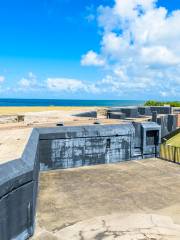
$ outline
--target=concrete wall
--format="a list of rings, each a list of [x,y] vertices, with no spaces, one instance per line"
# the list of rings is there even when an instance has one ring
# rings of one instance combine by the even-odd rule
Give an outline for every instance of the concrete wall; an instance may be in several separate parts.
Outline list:
[[[93,118],[97,118],[97,112],[95,111],[90,111],[88,112],[84,112],[77,114],[76,114],[72,116],[81,117],[86,117]]]
[[[143,123],[130,123],[115,125],[82,126],[78,127],[62,127],[58,129],[40,129],[40,134],[39,149],[41,170],[68,168],[91,165],[117,162],[140,158],[153,157],[158,156],[159,147],[158,149],[157,146],[160,142],[161,136],[161,128],[158,124],[149,122]],[[151,136],[154,142],[158,134],[158,140],[156,144],[147,144],[147,133],[153,130],[155,135]]]
[[[135,118],[139,117],[138,108],[136,107],[113,107],[109,109],[108,109],[107,113],[107,117],[108,117],[110,113],[122,113],[124,114],[126,118]]]
[[[172,107],[168,106],[151,106],[150,108],[152,112],[155,111],[158,113],[156,114],[172,114]]]
[[[127,116],[123,113],[119,112],[108,112],[107,114],[107,118],[112,119],[125,119],[126,117]]]
[[[150,107],[144,106],[140,107],[138,107],[138,111],[140,115],[151,116],[152,115],[152,111],[151,111]]]
[[[172,114],[172,107],[168,106],[141,106],[143,107],[138,107],[138,111],[140,115],[144,115],[151,116],[152,114],[152,112],[157,112],[157,114]]]
[[[145,116],[151,116],[154,111],[158,113],[156,114],[172,114],[172,107],[168,106],[141,106],[139,107],[113,107],[108,109],[107,113],[116,112],[120,112],[125,114],[126,116],[126,118],[137,118],[144,115]]]
[[[16,240],[26,239],[32,235],[34,231],[35,214],[36,206],[37,193],[39,168],[38,159],[38,140],[39,136],[38,131],[34,130],[30,138],[26,148],[23,154],[21,159],[14,160],[10,162],[0,165],[0,225],[0,240],[5,240],[18,239]]]
[[[158,157],[159,155],[159,146],[158,146],[161,142],[161,125],[160,127],[157,123],[151,122],[145,122],[143,123],[133,122],[133,125],[135,129],[134,149],[132,158],[133,157],[135,159],[147,158]],[[153,141],[149,141],[149,133],[151,133],[150,140],[152,140]]]
[[[163,115],[158,117],[157,120],[157,122],[160,126],[161,124],[161,127],[162,137],[166,137],[165,136],[170,134],[172,132],[176,130],[177,126],[177,115],[170,114],[168,115]]]
[[[131,159],[131,152],[133,151],[134,135],[134,129],[132,124],[125,124],[121,125],[104,126],[102,125],[97,126],[69,127],[60,128],[57,134],[51,132],[47,133],[41,132],[40,143],[40,154],[41,170],[53,169],[62,168],[67,168],[91,165],[118,162]]]
[[[178,114],[177,117],[177,127],[180,128],[180,114]]]

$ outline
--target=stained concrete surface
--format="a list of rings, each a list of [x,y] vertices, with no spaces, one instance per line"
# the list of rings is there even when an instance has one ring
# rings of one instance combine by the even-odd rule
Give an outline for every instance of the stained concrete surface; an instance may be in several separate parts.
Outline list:
[[[105,239],[154,239],[180,239],[180,166],[166,161],[155,159],[149,159],[147,160],[133,161],[116,164],[85,167],[74,169],[60,170],[41,173],[40,180],[40,189],[38,201],[37,216],[37,223],[36,232],[33,240],[59,239],[64,240],[85,240],[92,239],[96,240]]]
[[[24,129],[10,129],[6,130],[1,129],[0,132],[0,164],[19,158],[20,158],[27,143],[30,135],[32,131],[32,128],[28,128]]]

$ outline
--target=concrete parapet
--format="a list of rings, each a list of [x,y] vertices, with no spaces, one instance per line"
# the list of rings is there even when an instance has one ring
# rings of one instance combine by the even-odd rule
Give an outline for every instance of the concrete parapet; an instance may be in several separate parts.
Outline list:
[[[150,108],[152,112],[155,111],[158,113],[156,114],[172,114],[172,112],[173,108],[169,106],[151,106]]]
[[[72,127],[67,127],[61,128],[62,131],[56,132],[56,129],[47,131],[48,130],[42,129],[40,131],[40,156],[41,170],[55,169],[60,168],[68,168],[91,165],[118,162],[132,159],[131,158],[131,153],[133,149],[134,129],[132,123],[127,124],[113,125],[107,125]]]
[[[108,114],[108,118],[111,119],[125,119],[126,117],[127,116],[123,113],[119,112],[109,112]]]
[[[20,240],[26,239],[33,235],[34,230],[36,202],[37,197],[38,179],[39,170],[38,155],[38,144],[39,136],[38,132],[34,129],[27,145],[25,149],[21,159],[14,160],[4,164],[0,165],[0,225],[0,240],[8,240],[15,239]]]
[[[97,112],[95,111],[90,111],[88,112],[84,112],[77,114],[76,114],[73,116],[80,117],[86,117],[93,118],[97,118]]]
[[[143,107],[138,107],[138,111],[140,115],[149,116],[153,115],[152,114],[152,112],[150,108],[151,107],[145,106],[141,106]]]
[[[113,113],[117,113],[115,112],[120,113],[126,114],[125,115],[125,117],[128,118],[135,118],[139,117],[138,108],[136,107],[113,107],[115,108],[111,108],[108,110],[108,114]]]

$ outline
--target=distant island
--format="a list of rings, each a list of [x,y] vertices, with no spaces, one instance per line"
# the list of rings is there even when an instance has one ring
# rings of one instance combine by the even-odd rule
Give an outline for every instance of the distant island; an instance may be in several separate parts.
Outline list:
[[[161,106],[168,105],[172,107],[180,107],[180,101],[169,101],[165,102],[161,101],[147,100],[149,101],[146,101],[144,105],[147,106]]]

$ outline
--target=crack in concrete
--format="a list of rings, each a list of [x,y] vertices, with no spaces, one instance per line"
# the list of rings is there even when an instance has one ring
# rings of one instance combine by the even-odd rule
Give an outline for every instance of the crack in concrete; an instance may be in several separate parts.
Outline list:
[[[75,225],[75,224],[79,222],[77,221],[73,221],[75,222],[67,223],[66,223],[62,225],[59,227],[57,227],[53,229],[52,230],[53,233],[57,233],[56,232],[61,230],[67,227]]]

